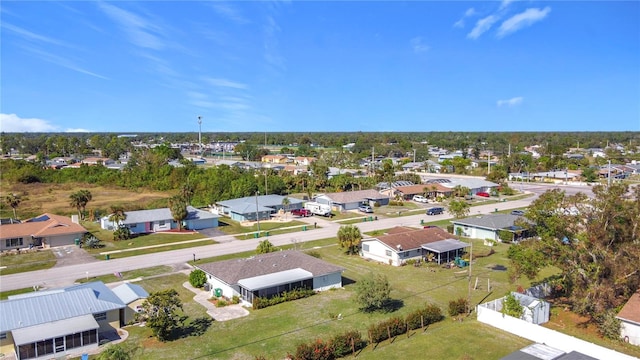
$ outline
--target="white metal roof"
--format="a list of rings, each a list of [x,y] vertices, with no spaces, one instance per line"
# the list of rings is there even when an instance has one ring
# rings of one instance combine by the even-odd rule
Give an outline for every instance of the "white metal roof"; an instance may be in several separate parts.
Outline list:
[[[270,274],[257,276],[239,280],[238,284],[251,291],[258,290],[289,283],[313,278],[313,274],[300,268],[287,270]]]
[[[34,342],[61,336],[99,328],[98,324],[92,315],[83,315],[76,317],[32,326],[13,330],[12,334],[15,345],[29,344]]]
[[[455,250],[464,248],[470,246],[470,244],[454,239],[447,239],[439,241],[422,245],[422,248],[428,250],[438,253],[442,253]]]
[[[128,304],[139,299],[143,299],[148,297],[149,295],[141,286],[134,284],[129,283],[125,283],[112,289],[114,293],[124,304]]]

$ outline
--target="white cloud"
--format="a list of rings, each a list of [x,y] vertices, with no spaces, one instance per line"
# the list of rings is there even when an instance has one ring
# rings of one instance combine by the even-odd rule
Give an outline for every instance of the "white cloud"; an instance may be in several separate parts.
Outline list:
[[[106,80],[109,80],[109,78],[99,74],[95,73],[84,68],[78,65],[73,61],[67,58],[63,57],[41,50],[31,47],[23,46],[23,50],[24,49],[38,55],[40,59],[54,64],[77,72],[87,75]]]
[[[515,97],[510,99],[498,100],[497,102],[497,106],[500,107],[504,106],[511,107],[517,106],[521,104],[523,104],[522,103],[524,99],[523,97]]]
[[[43,42],[56,45],[67,45],[62,42],[58,40],[42,35],[34,33],[25,29],[6,23],[2,23],[2,28],[4,28],[19,35],[28,40],[33,41]]]
[[[499,20],[499,17],[496,15],[490,15],[477,21],[475,26],[472,31],[468,33],[467,37],[471,39],[476,39],[491,28],[493,24]]]
[[[465,12],[464,16],[467,17],[473,16],[477,14],[477,13],[473,7],[468,9]]]
[[[224,87],[240,89],[246,89],[249,87],[245,84],[244,84],[225,79],[217,78],[206,78],[205,81],[207,81],[210,85],[218,87]]]
[[[133,13],[104,2],[100,2],[99,7],[107,16],[120,25],[123,30],[127,35],[132,43],[143,48],[150,48],[155,50],[159,50],[165,47],[164,41],[160,38],[161,30],[158,26]]]
[[[534,8],[527,8],[524,12],[517,14],[506,20],[502,23],[498,30],[497,35],[500,38],[510,34],[544,19],[550,13],[551,9],[550,7],[545,7],[544,9]]]
[[[65,132],[72,133],[88,133],[93,131],[81,128],[68,128],[70,129],[66,129]]]
[[[415,53],[420,53],[428,51],[430,47],[422,42],[422,38],[420,37],[416,37],[412,39],[411,39],[410,43]]]
[[[58,127],[43,119],[33,118],[21,118],[15,114],[6,114],[0,113],[0,131],[7,132],[51,132],[58,131]]]
[[[502,0],[499,10],[502,10],[506,8],[511,3],[515,1],[516,0]]]
[[[459,19],[459,20],[455,22],[453,26],[457,28],[464,28],[465,24],[464,19],[463,18]]]
[[[455,22],[453,26],[457,28],[464,28],[465,24],[465,18],[470,17],[471,17],[477,14],[476,10],[473,7],[466,10],[462,18]]]
[[[237,9],[230,4],[226,3],[218,2],[212,2],[211,5],[215,12],[224,17],[238,24],[245,24],[249,22]]]

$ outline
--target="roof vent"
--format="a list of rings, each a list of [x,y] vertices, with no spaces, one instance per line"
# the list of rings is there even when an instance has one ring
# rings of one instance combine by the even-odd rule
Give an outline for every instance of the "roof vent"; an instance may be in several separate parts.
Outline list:
[[[399,243],[397,246],[397,249],[400,251],[402,251],[402,247]]]
[[[277,264],[273,264],[273,267],[277,267]]]

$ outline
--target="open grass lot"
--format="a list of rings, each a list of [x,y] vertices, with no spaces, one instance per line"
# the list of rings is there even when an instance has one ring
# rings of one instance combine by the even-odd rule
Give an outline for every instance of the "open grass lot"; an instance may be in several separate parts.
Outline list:
[[[25,288],[7,291],[0,292],[0,300],[6,300],[9,296],[23,294],[31,292],[35,291],[34,290],[34,289],[30,287],[31,288]]]
[[[8,275],[23,272],[47,269],[53,267],[56,263],[56,257],[50,249],[43,250],[33,250],[19,254],[11,254],[7,253],[6,255],[0,256],[0,266],[5,268],[0,268],[0,275]]]
[[[46,184],[42,183],[24,184],[19,183],[15,184],[3,184],[2,193],[15,193],[21,195],[22,201],[17,210],[19,218],[26,219],[47,212],[63,215],[77,214],[77,210],[69,205],[69,195],[84,188],[91,192],[92,198],[87,207],[87,211],[96,210],[103,216],[107,213],[111,205],[118,204],[126,206],[127,210],[145,209],[163,202],[162,206],[166,206],[164,199],[169,198],[171,194],[141,189],[132,190],[128,189],[99,186],[92,184]],[[3,207],[2,216],[13,217],[11,208]]]
[[[81,283],[99,281],[106,283],[129,280],[140,278],[144,278],[159,275],[164,275],[173,272],[173,268],[169,266],[156,266],[154,267],[144,268],[125,272],[121,272],[122,277],[117,277],[113,274],[110,274],[98,276],[93,276],[78,279],[74,282]]]
[[[258,231],[257,223],[253,223],[249,226],[244,226],[238,222],[225,217],[219,219],[219,230],[229,235],[233,235],[251,233]],[[278,231],[278,233],[285,233],[285,230],[278,230],[279,229],[306,225],[306,223],[296,220],[290,215],[288,215],[288,221],[260,221],[260,231],[268,231],[275,234]],[[298,228],[293,228],[291,232],[300,231]],[[240,237],[244,237],[244,235]]]
[[[269,359],[282,359],[288,352],[294,352],[296,344],[318,338],[328,339],[333,334],[350,329],[358,329],[365,337],[368,325],[394,315],[402,316],[427,302],[435,302],[446,312],[448,301],[468,295],[468,277],[465,269],[446,269],[434,266],[413,267],[409,266],[397,268],[364,260],[357,257],[344,255],[336,246],[316,247],[312,248],[325,260],[344,267],[345,288],[326,292],[308,298],[254,311],[247,317],[224,322],[215,322],[201,337],[188,337],[162,344],[149,337],[150,333],[147,328],[129,327],[130,340],[146,348],[139,358],[188,359],[206,358],[221,359],[252,359],[257,355],[264,355]],[[436,358],[467,359],[497,359],[530,343],[529,342],[478,323],[472,316],[463,322],[455,321],[448,317],[443,321],[430,327],[426,332],[417,331],[380,344],[375,349],[370,345],[357,356],[366,359]],[[352,301],[354,282],[371,271],[385,274],[393,286],[391,297],[403,305],[393,313],[360,313]],[[494,255],[477,259],[473,265],[473,282],[478,276],[480,287],[472,292],[472,303],[478,303],[484,298],[490,299],[498,297],[517,286],[508,283],[506,271],[491,270],[494,265],[506,265],[505,252],[508,246],[499,244]],[[183,275],[171,275],[166,277],[144,280],[140,283],[150,292],[170,287],[179,291],[185,302],[185,313],[194,318],[203,316],[205,309],[190,300],[192,296],[180,286],[188,278]],[[489,252],[479,242],[474,242],[474,253],[480,254]],[[487,278],[491,279],[492,292],[487,291]],[[336,314],[343,314],[343,320],[333,320]],[[327,239],[328,245],[336,240]]]

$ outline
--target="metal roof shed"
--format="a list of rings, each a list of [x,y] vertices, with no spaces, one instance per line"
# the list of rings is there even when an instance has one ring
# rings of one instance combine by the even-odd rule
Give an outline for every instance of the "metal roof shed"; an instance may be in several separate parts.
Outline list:
[[[437,255],[437,263],[441,265],[442,261],[448,262],[456,258],[454,257],[459,257],[462,252],[460,250],[470,246],[470,244],[454,239],[447,239],[439,241],[422,245],[421,247],[425,250],[429,252]]]
[[[12,333],[13,339],[16,346],[32,343],[46,339],[50,339],[64,335],[79,333],[90,330],[94,330],[100,327],[92,315],[84,315],[76,317],[37,325],[13,330]]]

